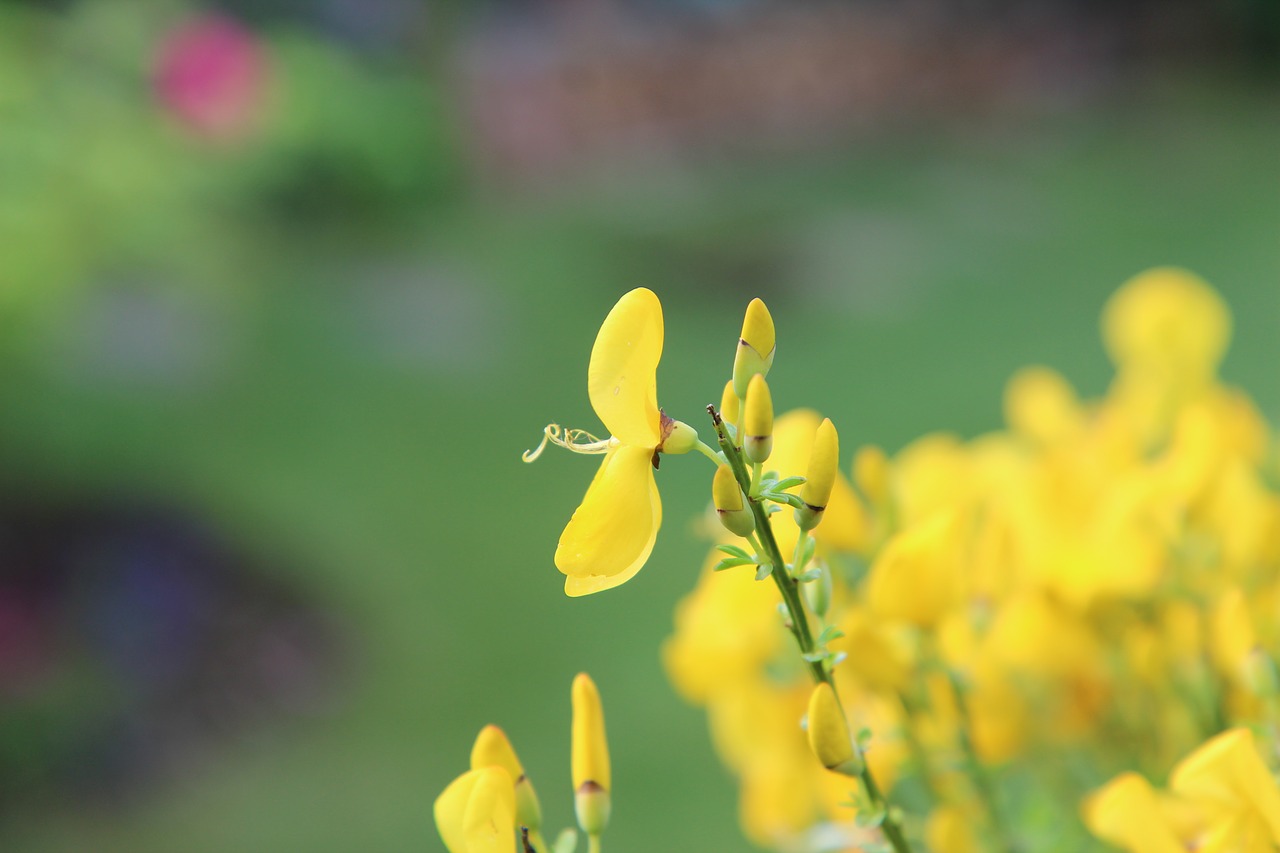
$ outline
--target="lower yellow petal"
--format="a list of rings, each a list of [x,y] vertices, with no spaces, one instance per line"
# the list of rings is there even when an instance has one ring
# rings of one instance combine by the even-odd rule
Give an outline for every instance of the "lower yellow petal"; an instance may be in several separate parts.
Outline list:
[[[514,849],[515,815],[515,797],[512,776],[500,766],[491,766],[471,770],[455,779],[435,801],[434,814],[437,827],[450,853],[510,853]]]
[[[652,448],[622,446],[607,454],[585,497],[561,535],[554,562],[567,577],[565,591],[569,596],[579,596],[614,587],[630,579],[644,564],[652,550],[661,521],[661,505],[652,467]]]

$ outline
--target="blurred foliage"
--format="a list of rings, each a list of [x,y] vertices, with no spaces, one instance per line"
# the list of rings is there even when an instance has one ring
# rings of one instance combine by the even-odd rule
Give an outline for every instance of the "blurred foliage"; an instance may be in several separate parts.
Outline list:
[[[106,2],[74,4],[63,14],[26,6],[0,5],[0,186],[0,255],[6,258],[0,286],[11,312],[38,309],[65,291],[112,269],[145,268],[188,283],[220,288],[238,279],[258,228],[314,226],[318,222],[373,223],[407,207],[426,209],[457,196],[461,175],[442,92],[406,61],[384,61],[377,67],[335,44],[286,27],[262,35],[268,58],[264,115],[249,137],[226,144],[196,137],[167,114],[154,94],[152,64],[167,28],[183,20],[181,6]]]

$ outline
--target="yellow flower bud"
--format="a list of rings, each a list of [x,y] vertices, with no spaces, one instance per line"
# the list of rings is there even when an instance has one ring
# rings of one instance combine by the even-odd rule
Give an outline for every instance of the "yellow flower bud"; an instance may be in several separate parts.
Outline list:
[[[806,480],[801,489],[801,499],[806,506],[795,510],[795,520],[802,530],[811,530],[821,522],[835,482],[839,457],[838,434],[830,419],[824,419],[816,431],[806,474]]]
[[[771,455],[774,414],[770,391],[762,374],[755,374],[749,383],[745,400],[745,412],[743,450],[748,460],[754,463],[763,463]]]
[[[719,520],[726,529],[738,536],[745,537],[754,530],[754,519],[751,512],[745,508],[741,489],[730,465],[721,464],[715,474],[712,487],[713,501]]]
[[[435,801],[433,811],[437,827],[449,853],[511,853],[515,848],[515,800],[511,775],[501,766],[493,765],[470,771],[455,779]]]
[[[775,329],[771,315],[762,301],[756,297],[749,305],[745,315],[735,358],[733,373],[733,383],[737,397],[745,397],[752,376],[767,374],[772,365],[776,349]]]
[[[600,835],[607,826],[611,809],[610,791],[611,785],[611,772],[601,700],[595,684],[586,673],[579,673],[572,684],[572,747],[571,760],[576,812],[579,825],[587,835]]]
[[[541,829],[542,817],[539,800],[531,782],[527,777],[511,743],[501,728],[489,724],[479,733],[472,749],[470,763],[471,769],[475,770],[490,766],[499,766],[506,770],[514,781],[517,822],[535,832]]]
[[[740,416],[740,399],[735,390],[733,382],[729,381],[725,385],[720,404],[720,413],[723,421],[727,424],[737,424]]]
[[[850,734],[847,721],[830,684],[821,681],[814,689],[811,695],[808,711],[808,738],[811,749],[824,767],[835,772],[854,777],[859,776],[863,768],[862,757]]]

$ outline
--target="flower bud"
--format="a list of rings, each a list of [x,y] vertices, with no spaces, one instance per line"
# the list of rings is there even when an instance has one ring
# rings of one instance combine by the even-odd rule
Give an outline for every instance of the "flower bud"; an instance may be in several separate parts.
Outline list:
[[[864,766],[859,748],[853,743],[846,719],[830,684],[820,681],[811,695],[808,711],[808,740],[812,750],[824,767],[835,772],[854,777],[859,776]]]
[[[713,480],[713,501],[719,520],[726,529],[740,537],[747,537],[754,529],[754,519],[751,512],[745,508],[741,489],[730,465],[723,464],[718,467]]]
[[[747,459],[753,463],[762,463],[768,459],[772,451],[773,413],[773,406],[768,386],[762,374],[756,374],[750,381],[745,399],[745,411],[743,449]]]
[[[688,452],[696,446],[698,439],[697,431],[692,427],[684,422],[668,418],[664,414],[662,419],[663,441],[659,448],[662,453],[672,455],[680,455]]]
[[[740,399],[735,390],[733,382],[728,381],[722,394],[719,412],[724,423],[730,425],[736,425],[740,416]]]
[[[611,785],[611,771],[601,701],[596,685],[586,673],[580,673],[572,684],[572,751],[571,755],[572,777],[575,794],[575,809],[579,825],[589,836],[600,835],[607,826],[611,809],[610,791]]]
[[[756,298],[749,304],[745,315],[735,358],[733,372],[733,383],[737,397],[745,397],[752,376],[767,374],[772,365],[776,349],[774,324],[768,309],[760,299]]]
[[[531,782],[527,777],[511,743],[501,728],[489,724],[479,733],[472,749],[470,763],[473,770],[495,765],[504,768],[514,781],[516,816],[517,823],[536,833],[541,829],[542,817],[539,800]]]
[[[838,434],[830,419],[824,419],[816,431],[806,474],[806,482],[802,485],[800,497],[806,506],[795,510],[795,520],[802,531],[811,530],[821,522],[835,482],[839,458]]]

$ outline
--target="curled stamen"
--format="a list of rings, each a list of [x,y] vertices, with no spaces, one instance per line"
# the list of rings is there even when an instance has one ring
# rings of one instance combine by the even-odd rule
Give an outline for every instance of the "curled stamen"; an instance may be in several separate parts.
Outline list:
[[[544,428],[542,440],[535,449],[525,451],[521,457],[524,462],[530,463],[538,459],[549,443],[578,454],[593,455],[603,454],[619,443],[616,438],[600,439],[584,430],[573,428],[563,428],[557,424],[549,424]]]

